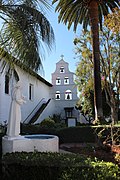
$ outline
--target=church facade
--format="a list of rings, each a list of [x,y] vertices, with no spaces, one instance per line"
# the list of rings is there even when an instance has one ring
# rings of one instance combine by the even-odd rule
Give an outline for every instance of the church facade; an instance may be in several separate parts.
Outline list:
[[[74,73],[69,71],[69,64],[63,60],[63,56],[57,64],[56,62],[56,68],[54,73],[52,73],[52,82],[50,83],[43,78],[39,75],[32,71],[28,71],[27,69],[21,69],[20,67],[16,66],[16,70],[18,74],[20,81],[22,81],[23,86],[22,87],[22,92],[25,97],[27,102],[23,105],[21,106],[22,116],[22,122],[27,123],[39,123],[46,118],[50,116],[53,116],[53,114],[61,115],[61,116],[63,120],[67,120],[69,118],[73,118],[77,120],[75,121],[79,121],[79,112],[75,108],[76,103],[78,99],[77,94],[77,88],[74,82]],[[11,101],[11,93],[12,89],[16,82],[14,77],[13,76],[9,77],[5,70],[4,72],[0,74],[0,124],[4,124],[5,120],[7,123],[9,116],[9,112]]]
[[[74,73],[69,71],[69,64],[62,59],[60,61],[56,63],[56,69],[54,73],[52,73],[52,83],[53,85],[51,89],[51,95],[54,100],[55,106],[55,114],[61,114],[61,115],[63,119],[72,118],[76,118],[77,121],[79,117],[78,118],[79,113],[78,110],[75,109],[75,106],[78,99],[77,92],[77,87],[74,81]]]

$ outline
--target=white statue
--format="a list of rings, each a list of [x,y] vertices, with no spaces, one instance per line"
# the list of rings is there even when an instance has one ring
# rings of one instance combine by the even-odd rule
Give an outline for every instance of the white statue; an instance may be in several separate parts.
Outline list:
[[[7,136],[12,137],[14,137],[19,136],[20,132],[20,128],[21,116],[21,105],[24,103],[26,103],[25,98],[26,97],[22,96],[21,92],[22,86],[22,84],[19,80],[13,89],[12,94],[12,100],[10,108],[9,119],[8,121]]]

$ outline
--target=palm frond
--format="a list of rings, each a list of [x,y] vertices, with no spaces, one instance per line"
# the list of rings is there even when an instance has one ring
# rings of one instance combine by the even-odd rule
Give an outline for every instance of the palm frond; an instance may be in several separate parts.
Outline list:
[[[74,25],[74,31],[76,31],[77,26],[80,24],[82,24],[84,29],[86,30],[86,29],[89,24],[90,18],[89,20],[89,15],[88,11],[90,0],[87,1],[83,0],[53,0],[52,3],[57,3],[55,10],[55,11],[59,11],[58,22],[62,22],[68,25],[68,29],[70,29],[73,23]],[[113,8],[118,7],[120,6],[119,4],[119,0],[109,0],[99,1],[99,2],[96,0],[98,2],[99,14],[99,21],[101,28],[102,26],[102,17],[107,15],[109,13],[109,9],[113,10]]]
[[[46,45],[47,50],[52,50],[52,47],[54,43],[55,38],[54,37],[54,33],[49,21],[48,21],[40,7],[42,7],[41,4],[45,6],[49,9],[50,5],[47,0],[20,0],[18,1],[14,0],[12,1],[5,1],[3,5],[2,3],[1,10],[1,19],[3,16],[5,20],[0,33],[0,43],[1,47],[7,51],[10,54],[16,58],[17,58],[23,63],[34,70],[37,71],[40,69],[43,69],[42,62],[44,56],[43,54],[45,53],[44,48]],[[39,11],[40,8],[42,12]]]

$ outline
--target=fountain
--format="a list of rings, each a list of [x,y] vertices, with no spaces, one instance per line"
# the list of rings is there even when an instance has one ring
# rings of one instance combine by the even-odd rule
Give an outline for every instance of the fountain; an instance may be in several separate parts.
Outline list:
[[[28,135],[22,136],[18,134],[20,134],[20,130],[21,112],[21,107],[20,107],[24,102],[25,104],[25,100],[21,93],[21,83],[19,80],[13,90],[12,95],[12,100],[10,109],[10,113],[8,123],[7,131],[7,135],[2,138],[2,150],[3,154],[15,152],[32,152],[36,151],[41,152],[58,152],[59,150],[58,145],[59,147],[59,141],[58,137],[53,135],[41,134]]]
[[[59,150],[58,145],[58,141],[59,141],[57,136],[44,134],[38,134],[34,135],[29,135],[14,137],[9,138],[8,136],[4,136],[2,140],[2,148],[3,154],[14,152],[36,152],[34,151],[43,152],[58,152]]]

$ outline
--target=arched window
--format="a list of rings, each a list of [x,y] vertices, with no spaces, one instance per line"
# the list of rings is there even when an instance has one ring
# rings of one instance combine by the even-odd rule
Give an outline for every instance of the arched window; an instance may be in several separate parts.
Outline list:
[[[60,85],[61,83],[60,77],[57,77],[56,80],[56,85]]]
[[[61,67],[60,68],[60,73],[64,73],[65,71],[63,66]]]
[[[60,100],[60,91],[56,91],[55,98],[56,100]]]
[[[64,84],[69,84],[69,79],[70,78],[66,77],[64,79]]]
[[[65,100],[71,100],[72,98],[72,94],[71,90],[66,90],[65,95]]]

